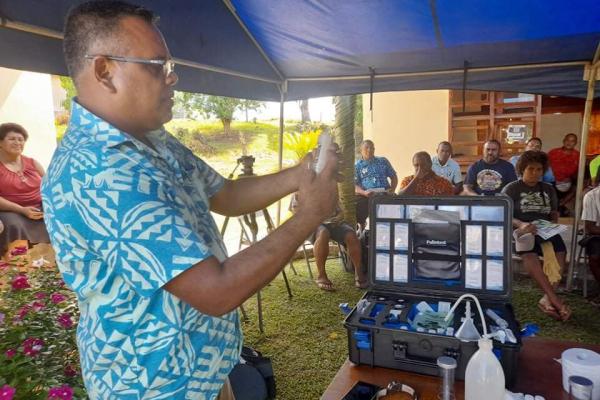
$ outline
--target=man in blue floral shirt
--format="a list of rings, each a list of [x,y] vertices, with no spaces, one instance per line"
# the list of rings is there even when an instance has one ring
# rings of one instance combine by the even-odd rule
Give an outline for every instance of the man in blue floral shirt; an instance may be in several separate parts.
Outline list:
[[[66,63],[79,95],[73,102],[69,126],[51,162],[42,187],[45,220],[64,280],[77,294],[81,316],[76,333],[84,382],[90,399],[234,399],[227,377],[239,359],[242,336],[236,309],[278,274],[298,247],[335,208],[337,197],[335,177],[337,160],[335,149],[329,149],[331,158],[319,176],[310,170],[310,156],[297,166],[271,175],[234,181],[224,179],[161,127],[172,118],[173,88],[178,79],[169,53],[152,11],[115,0],[83,3],[71,10],[65,25],[64,46]],[[257,210],[296,190],[299,194],[299,207],[296,215],[258,243],[229,258],[210,211],[236,216]]]
[[[360,144],[361,158],[355,162],[355,193],[357,196],[357,221],[363,228],[368,214],[368,198],[372,195],[376,193],[386,192],[393,193],[398,183],[397,175],[390,163],[385,157],[376,157],[374,154],[375,150],[374,143],[370,140],[365,140]]]

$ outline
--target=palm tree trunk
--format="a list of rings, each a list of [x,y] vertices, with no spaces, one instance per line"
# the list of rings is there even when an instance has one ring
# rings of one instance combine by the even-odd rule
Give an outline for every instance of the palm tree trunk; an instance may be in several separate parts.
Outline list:
[[[343,180],[339,185],[340,203],[346,221],[354,227],[356,224],[356,204],[354,190],[354,177],[355,147],[354,132],[356,105],[356,96],[339,96],[334,98],[336,114],[335,123],[336,138],[340,147],[342,163],[340,169],[343,176]]]

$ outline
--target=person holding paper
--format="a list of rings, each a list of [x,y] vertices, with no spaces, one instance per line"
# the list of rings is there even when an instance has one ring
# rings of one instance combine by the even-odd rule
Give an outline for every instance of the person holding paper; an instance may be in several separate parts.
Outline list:
[[[355,162],[355,185],[357,222],[363,227],[368,216],[368,198],[376,193],[387,192],[393,193],[398,183],[397,175],[390,163],[385,157],[376,157],[374,143],[370,140],[364,140],[360,146],[361,158]]]
[[[513,226],[516,230],[514,235],[516,240],[517,254],[521,255],[523,263],[531,277],[535,280],[545,294],[538,302],[538,307],[546,314],[557,320],[566,321],[571,316],[571,310],[556,293],[555,289],[561,278],[561,272],[564,268],[566,256],[566,246],[560,235],[555,235],[545,240],[537,234],[537,227],[533,222],[537,220],[556,221],[558,217],[558,202],[556,192],[552,186],[539,180],[548,168],[548,158],[544,153],[536,151],[525,151],[517,162],[517,172],[522,176],[519,180],[509,183],[501,192],[512,198],[514,203]],[[551,261],[555,255],[558,271],[552,268]],[[545,263],[543,270],[539,258],[544,255]]]

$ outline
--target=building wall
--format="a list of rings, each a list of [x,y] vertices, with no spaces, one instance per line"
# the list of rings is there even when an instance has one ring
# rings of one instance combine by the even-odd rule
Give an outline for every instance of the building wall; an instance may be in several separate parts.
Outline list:
[[[448,139],[449,107],[449,90],[437,90],[433,91],[413,91],[377,93],[373,95],[373,121],[369,109],[369,94],[363,95],[363,137],[374,141],[376,155],[388,158],[400,178],[415,173],[412,164],[412,155],[418,151],[426,151],[434,155],[438,142]]]
[[[30,135],[25,147],[24,154],[34,158],[46,168],[56,147],[56,132],[54,124],[54,110],[50,75],[9,69],[0,67],[0,123],[13,122],[23,125]]]
[[[569,133],[575,133],[579,139],[580,138],[582,125],[582,113],[563,113],[561,114],[546,114],[542,115],[540,136],[543,142],[543,150],[547,152],[551,149],[562,146],[562,141],[565,135]]]

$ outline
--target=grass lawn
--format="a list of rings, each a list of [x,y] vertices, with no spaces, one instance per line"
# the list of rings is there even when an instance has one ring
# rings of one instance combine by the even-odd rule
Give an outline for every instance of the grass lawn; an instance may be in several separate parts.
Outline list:
[[[347,335],[342,323],[344,317],[338,307],[339,303],[348,302],[353,306],[363,293],[354,287],[353,275],[342,271],[339,259],[328,261],[328,273],[337,290],[331,293],[319,290],[309,279],[304,260],[294,262],[299,275],[295,277],[288,267],[288,275],[294,298],[288,299],[283,279],[280,274],[262,293],[265,328],[265,334],[259,334],[255,296],[245,303],[250,321],[243,323],[246,343],[271,357],[274,364],[279,400],[313,400],[319,398],[347,356]],[[513,301],[517,316],[522,325],[529,322],[537,323],[541,329],[539,336],[590,343],[600,343],[600,309],[589,304],[577,293],[564,295],[573,310],[572,318],[566,323],[554,321],[542,314],[535,305],[542,294],[528,277],[518,277],[513,288]],[[316,268],[312,262],[313,272]]]

